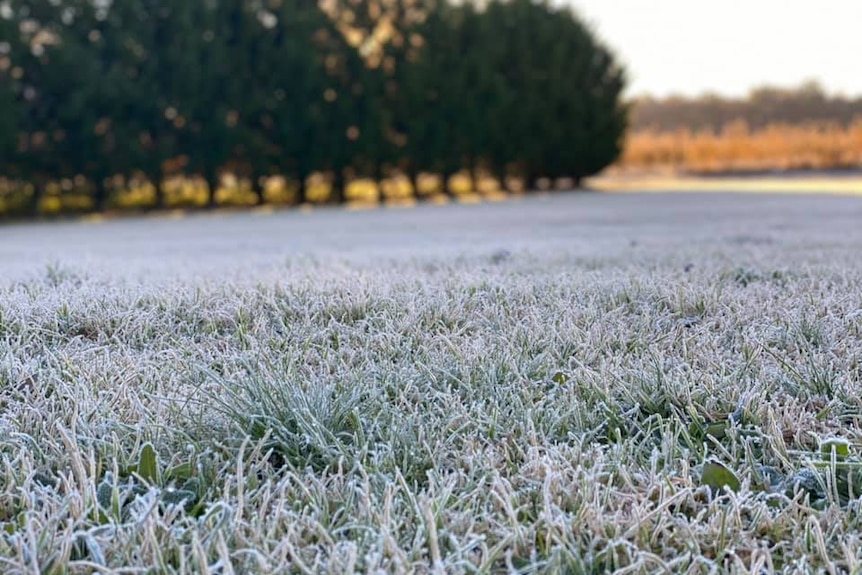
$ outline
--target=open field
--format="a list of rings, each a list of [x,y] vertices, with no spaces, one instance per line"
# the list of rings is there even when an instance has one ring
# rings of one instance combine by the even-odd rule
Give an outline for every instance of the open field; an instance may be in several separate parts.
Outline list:
[[[586,181],[587,185],[596,190],[614,192],[618,191],[629,192],[702,192],[796,194],[818,194],[862,196],[862,170],[828,171],[806,171],[783,173],[779,172],[741,175],[731,173],[699,176],[671,171],[634,171],[622,169],[611,173],[590,178]]]
[[[862,167],[862,119],[847,125],[824,122],[814,122],[798,124],[773,124],[751,129],[743,120],[726,123],[722,128],[701,130],[681,129],[666,131],[634,130],[627,137],[620,164],[627,168],[654,168],[671,167],[681,170],[714,173],[730,171],[801,170],[836,170]]]
[[[544,194],[482,205],[423,206],[413,209],[271,211],[1,227],[0,238],[0,569],[4,573],[574,573],[861,572],[862,462],[862,198],[835,195],[655,194]]]

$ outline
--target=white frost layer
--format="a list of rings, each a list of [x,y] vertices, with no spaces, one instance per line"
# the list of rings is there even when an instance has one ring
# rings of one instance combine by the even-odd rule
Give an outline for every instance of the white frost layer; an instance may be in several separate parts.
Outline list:
[[[424,206],[414,209],[379,209],[358,212],[321,208],[309,214],[296,211],[204,214],[175,219],[162,217],[95,222],[0,226],[0,281],[21,279],[42,273],[48,265],[59,265],[114,278],[151,280],[192,279],[258,279],[283,269],[289,262],[346,263],[375,266],[397,261],[527,253],[539,259],[581,258],[635,263],[665,259],[696,260],[706,257],[786,257],[815,263],[826,249],[830,258],[849,257],[862,243],[862,199],[851,197],[718,194],[583,194],[571,193],[510,200],[501,204]]]

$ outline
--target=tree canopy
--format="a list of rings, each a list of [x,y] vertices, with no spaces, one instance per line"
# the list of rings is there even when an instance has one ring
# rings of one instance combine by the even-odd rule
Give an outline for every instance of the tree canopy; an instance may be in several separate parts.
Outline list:
[[[200,179],[208,189],[206,205],[216,205],[222,175],[230,174],[248,183],[256,203],[266,202],[264,180],[277,175],[294,184],[294,201],[306,202],[308,177],[319,173],[331,183],[330,201],[342,202],[350,178],[380,179],[398,172],[416,183],[421,172],[440,175],[446,193],[450,176],[458,172],[520,178],[530,187],[538,177],[579,179],[598,172],[617,158],[626,124],[626,109],[621,100],[625,77],[614,57],[573,12],[538,0],[493,0],[479,4],[436,0],[277,0],[0,0],[0,174],[26,192],[30,209],[37,212],[48,188],[90,197],[89,209],[105,210],[131,181],[148,181],[154,190],[153,207],[164,204],[166,180],[175,175]]]

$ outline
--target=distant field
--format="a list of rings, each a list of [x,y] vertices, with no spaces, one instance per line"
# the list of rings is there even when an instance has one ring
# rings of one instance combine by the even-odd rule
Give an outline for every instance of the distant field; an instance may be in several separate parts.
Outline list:
[[[725,194],[545,194],[495,203],[367,210],[266,211],[0,227],[0,570],[4,573],[677,573],[858,572],[862,567],[859,494],[862,490],[862,198],[831,195]]]
[[[862,170],[847,171],[805,171],[785,173],[778,172],[743,175],[730,173],[699,176],[682,174],[672,172],[644,171],[640,173],[622,170],[587,180],[587,185],[594,189],[605,191],[692,192],[708,192],[805,194],[862,195]]]
[[[691,171],[719,173],[728,171],[789,170],[793,169],[824,170],[862,167],[862,121],[858,120],[848,125],[835,122],[780,123],[754,128],[741,121],[730,122],[719,129],[696,130],[686,129],[667,130],[635,129],[627,137],[620,164],[630,169],[659,168],[672,168]]]

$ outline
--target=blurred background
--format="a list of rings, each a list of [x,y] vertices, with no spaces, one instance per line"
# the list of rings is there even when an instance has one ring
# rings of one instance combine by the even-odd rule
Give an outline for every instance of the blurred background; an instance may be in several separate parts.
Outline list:
[[[604,188],[614,179],[644,173],[680,175],[773,173],[801,170],[853,170],[862,164],[862,77],[852,73],[862,36],[852,34],[852,23],[862,21],[859,7],[846,0],[835,0],[814,14],[800,2],[724,3],[618,0],[537,1],[367,0],[0,0],[0,217],[16,218],[87,212],[114,212],[230,206],[471,201],[550,189]]]
[[[659,0],[651,3],[634,0],[568,0],[595,31],[615,48],[630,80],[624,97],[631,103],[630,131],[621,164],[627,168],[668,168],[674,171],[751,174],[761,172],[844,170],[862,165],[862,74],[857,73],[862,45],[857,23],[862,22],[862,3],[852,0],[835,0],[816,6],[800,0],[731,0],[720,3],[684,0]]]

